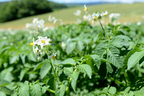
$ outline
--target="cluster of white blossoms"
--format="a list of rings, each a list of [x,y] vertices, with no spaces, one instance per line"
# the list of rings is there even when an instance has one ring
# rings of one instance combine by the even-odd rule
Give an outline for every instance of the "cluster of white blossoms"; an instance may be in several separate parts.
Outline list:
[[[87,15],[83,15],[83,19],[86,21],[91,21],[92,19],[91,15],[89,14]]]
[[[38,56],[38,58],[39,60],[44,51],[44,46],[52,45],[50,44],[51,40],[49,37],[48,39],[46,35],[46,37],[38,36],[38,39],[35,41],[33,37],[33,43],[30,43],[31,46],[33,46],[33,50],[34,54]]]
[[[120,15],[119,13],[111,13],[109,16],[109,17],[113,23],[113,20],[115,20],[119,19]]]
[[[108,13],[106,10],[105,12],[99,13],[100,12],[94,13],[93,12],[92,17],[94,20],[101,19],[103,16],[106,17]]]
[[[48,20],[49,21],[53,23],[54,24],[56,24],[59,20],[61,26],[63,23],[61,19],[55,19],[57,18],[50,16],[52,15],[49,15]]]
[[[34,24],[32,23],[26,23],[25,28],[28,29],[35,28]]]
[[[56,18],[51,16],[51,14],[50,16],[49,14],[48,21],[52,22],[56,21]]]
[[[39,28],[43,28],[44,26],[44,22],[46,22],[42,19],[38,21],[38,18],[34,18],[32,22],[33,22],[34,26],[35,25]]]
[[[81,14],[81,10],[76,10],[76,12],[72,13],[76,16],[80,16]]]
[[[50,28],[46,27],[44,28],[44,22],[46,21],[42,20],[44,19],[38,20],[38,18],[34,18],[32,22],[33,22],[34,26],[36,26],[40,29],[42,29],[43,27],[43,31],[46,31]]]

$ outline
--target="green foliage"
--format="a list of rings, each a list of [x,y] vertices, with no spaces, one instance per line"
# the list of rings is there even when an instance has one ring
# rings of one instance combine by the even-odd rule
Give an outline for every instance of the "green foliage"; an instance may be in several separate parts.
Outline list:
[[[31,86],[30,91],[31,96],[41,96],[41,88],[39,84],[35,84]]]
[[[27,81],[20,87],[19,91],[18,95],[19,93],[19,96],[30,96],[29,91],[29,86]]]
[[[0,14],[0,22],[4,22],[14,20],[16,19],[25,17],[34,15],[39,14],[50,12],[52,12],[52,8],[50,6],[48,1],[46,0],[40,0],[42,1],[36,0],[14,0],[8,3],[4,4],[3,4],[0,10],[2,14]],[[10,14],[12,15],[9,15]]]
[[[144,29],[137,25],[133,24],[126,26],[121,25],[117,28],[119,26],[111,25],[108,26],[109,30],[105,29],[108,34],[108,37],[103,36],[100,26],[90,26],[87,22],[83,22],[79,24],[62,25],[39,34],[39,36],[46,36],[52,39],[51,45],[49,45],[49,53],[52,54],[53,52],[57,53],[55,59],[48,58],[47,54],[43,53],[39,61],[37,57],[33,52],[33,47],[28,44],[32,42],[32,38],[37,38],[37,34],[28,32],[24,30],[16,31],[7,31],[1,32],[0,37],[0,87],[0,93],[4,96],[10,95],[15,96],[51,96],[49,95],[63,96],[67,95],[68,96],[132,96],[143,95],[144,83],[143,74],[144,76],[144,48],[143,35]],[[60,45],[63,41],[66,45],[64,49],[61,45]],[[136,34],[138,29],[140,34]],[[115,32],[115,34],[112,33]]]
[[[128,68],[126,69],[129,69],[136,65],[139,61],[144,55],[144,51],[139,51],[141,52],[136,52],[133,54],[131,56],[128,61]]]

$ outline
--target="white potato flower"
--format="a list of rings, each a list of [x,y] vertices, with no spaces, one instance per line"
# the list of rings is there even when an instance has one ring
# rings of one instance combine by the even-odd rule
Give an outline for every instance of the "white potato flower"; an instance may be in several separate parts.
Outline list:
[[[50,45],[51,39],[49,37],[48,39],[46,35],[46,37],[38,36],[38,38],[35,42],[33,37],[33,43],[30,43],[31,46],[33,46],[33,51],[35,49],[35,45],[39,45],[41,48],[42,50],[43,48],[43,46]],[[36,49],[37,49],[37,48],[36,47]],[[34,52],[35,54],[35,51]]]
[[[49,37],[48,40],[46,35],[46,37],[38,36],[37,45],[40,45],[42,50],[43,48],[43,46],[50,45],[50,43],[51,39]]]
[[[138,23],[137,21],[137,25],[140,26],[141,24],[140,20]]]
[[[76,22],[81,23],[81,20],[79,19],[76,20],[78,21]]]
[[[66,45],[63,41],[61,44],[62,49],[65,49]]]
[[[93,13],[92,16],[93,19],[97,20],[99,16],[99,13]]]
[[[72,38],[69,38],[65,41],[69,42],[71,39]]]
[[[85,21],[91,21],[92,19],[90,14],[88,15],[84,15],[83,18]]]
[[[41,60],[41,57],[39,56],[36,58],[39,60]]]
[[[52,58],[54,61],[57,53],[53,53],[52,55],[48,56],[48,58]]]
[[[112,18],[118,19],[120,16],[120,14],[118,13],[111,13],[109,16],[110,20]]]
[[[42,18],[39,22],[38,20],[38,26],[36,27],[40,28],[43,28],[44,26],[44,22],[45,22]]]
[[[75,17],[76,16],[80,16],[81,12],[81,10],[76,10],[76,12],[74,12]]]
[[[102,12],[101,16],[102,16],[106,17],[108,13],[107,11],[103,12]]]
[[[28,29],[36,27],[34,26],[33,23],[26,23],[25,28]]]
[[[109,16],[109,17],[111,20],[111,22],[113,22],[118,19],[119,19],[120,15],[119,13],[111,13]]]
[[[37,25],[38,23],[38,18],[34,18],[32,22],[33,22],[33,24]]]
[[[52,22],[52,18],[51,15],[49,15],[48,20],[48,21]]]
[[[89,13],[87,11],[87,8],[85,4],[84,6],[84,11],[87,13],[85,14]]]
[[[50,28],[46,27],[42,30],[45,31],[46,31]]]

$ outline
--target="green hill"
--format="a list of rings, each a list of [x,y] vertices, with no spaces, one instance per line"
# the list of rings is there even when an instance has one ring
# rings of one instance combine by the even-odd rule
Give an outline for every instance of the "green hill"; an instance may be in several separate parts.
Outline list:
[[[133,4],[107,4],[99,5],[87,6],[88,8],[88,13],[90,13],[90,14],[96,11],[104,11],[106,10],[110,13],[120,13],[121,15],[120,19],[118,20],[121,22],[133,22],[142,20],[142,16],[144,16],[144,12],[143,11],[144,7],[144,3],[135,3]],[[28,17],[17,20],[12,21],[4,23],[0,23],[0,28],[10,28],[8,27],[15,28],[24,28],[26,23],[31,23],[33,19],[33,18],[44,19],[45,21],[45,25],[50,26],[54,25],[48,21],[48,16],[50,15],[55,17],[59,19],[62,19],[64,23],[72,23],[76,22],[76,21],[78,17],[74,16],[73,13],[74,12],[79,9],[80,10],[82,11],[81,17],[78,18],[82,19],[82,18],[85,13],[84,11],[83,13],[83,5],[82,7],[68,8],[57,11],[56,11],[49,13],[38,15]],[[105,20],[108,22],[109,22],[108,16]]]

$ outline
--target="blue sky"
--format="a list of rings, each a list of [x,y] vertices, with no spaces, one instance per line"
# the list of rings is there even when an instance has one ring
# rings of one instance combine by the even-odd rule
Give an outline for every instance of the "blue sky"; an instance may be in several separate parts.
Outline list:
[[[83,3],[92,2],[97,2],[95,1],[100,2],[98,1],[107,2],[105,1],[111,2],[115,2],[119,1],[123,3],[127,3],[140,2],[144,2],[144,0],[49,0],[52,1],[60,3],[72,3],[70,2],[74,3],[78,3],[83,2]],[[0,2],[9,1],[11,0],[0,0]]]

